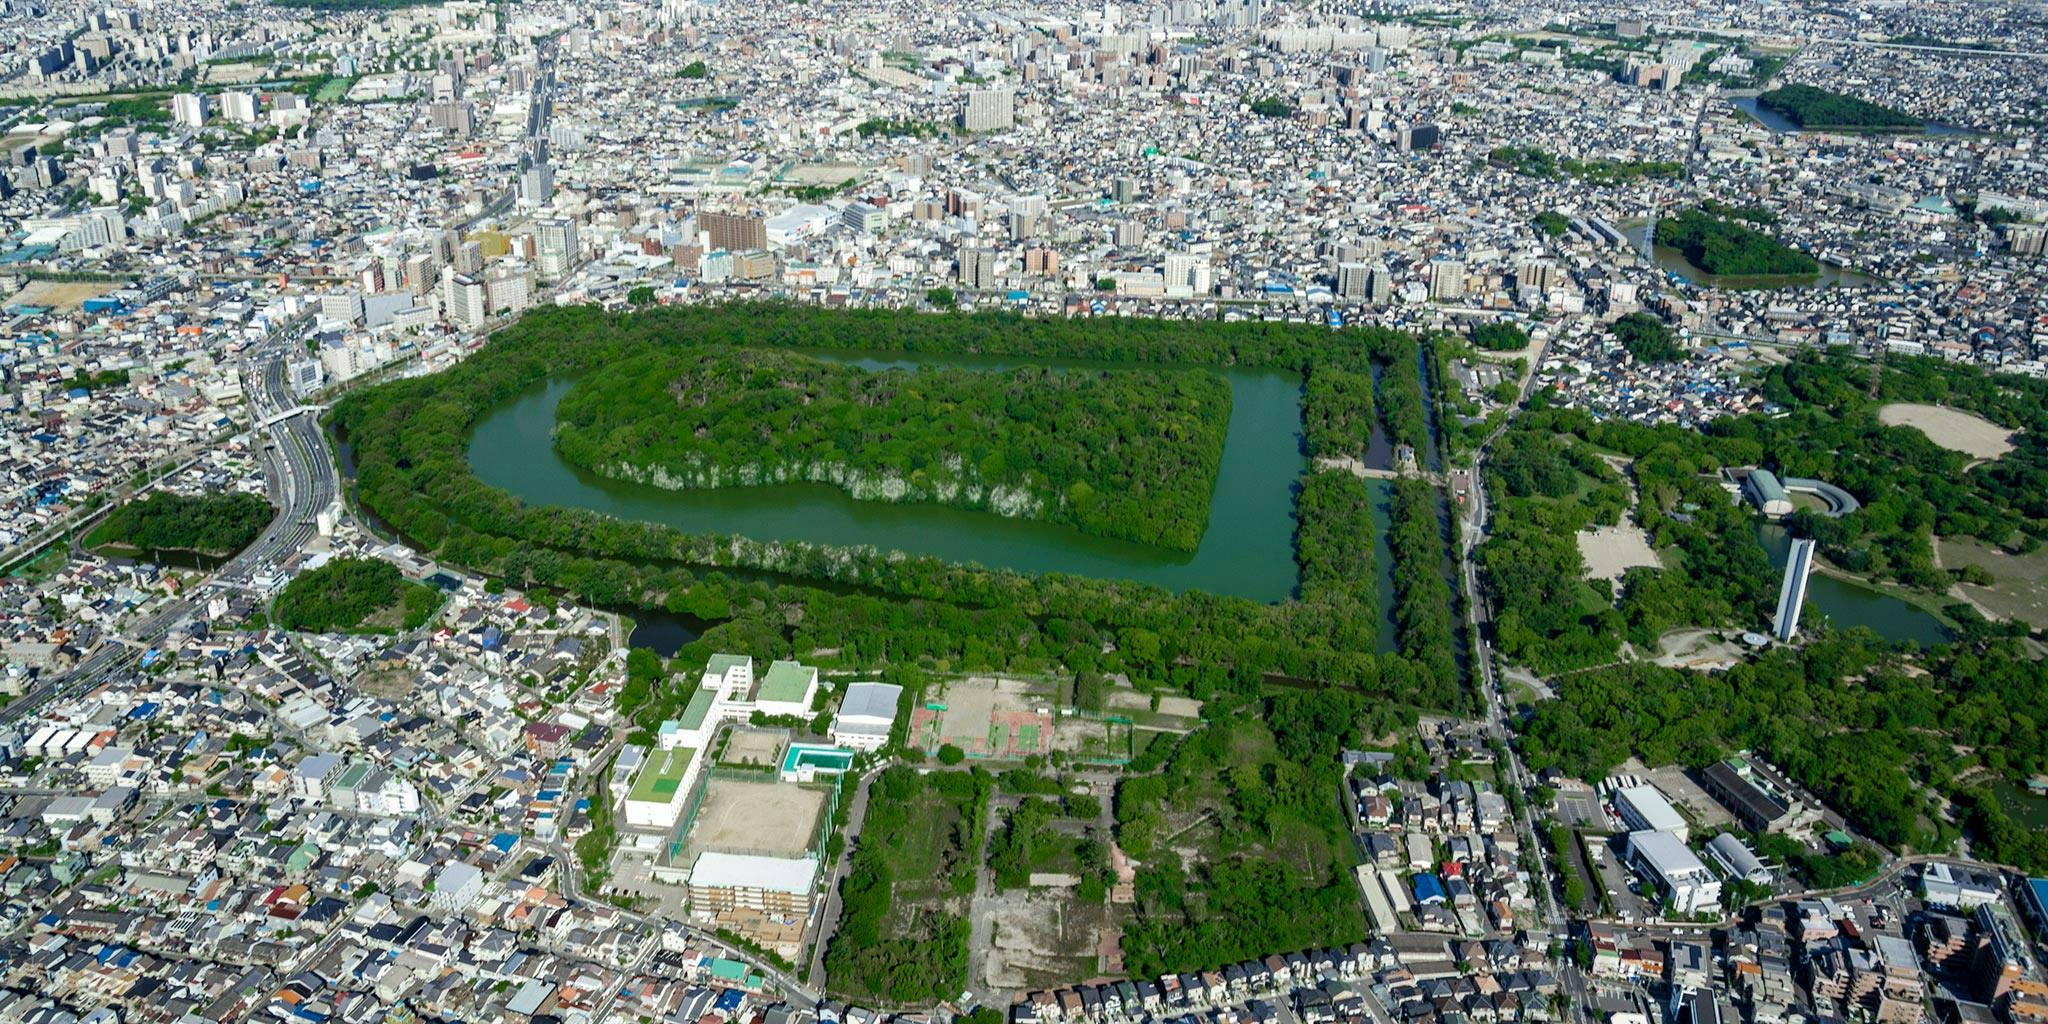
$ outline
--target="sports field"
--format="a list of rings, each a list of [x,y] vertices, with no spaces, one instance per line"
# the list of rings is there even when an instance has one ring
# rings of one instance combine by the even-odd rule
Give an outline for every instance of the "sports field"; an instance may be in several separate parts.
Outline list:
[[[788,783],[714,778],[708,781],[701,805],[684,839],[685,852],[679,863],[692,863],[699,852],[712,851],[780,857],[799,857],[811,849],[828,795],[825,790]]]

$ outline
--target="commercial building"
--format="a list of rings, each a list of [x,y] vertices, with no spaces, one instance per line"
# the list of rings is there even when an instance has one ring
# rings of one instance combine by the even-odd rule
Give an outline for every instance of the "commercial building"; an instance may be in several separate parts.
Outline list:
[[[1673,833],[1682,841],[1689,839],[1689,823],[1654,785],[1646,783],[1621,789],[1614,794],[1613,803],[1617,812],[1632,830],[1663,831]]]
[[[1772,877],[1768,868],[1732,833],[1724,832],[1709,840],[1705,848],[1708,856],[1721,866],[1730,877],[1761,885],[1769,884]]]
[[[1721,895],[1721,884],[1706,865],[1689,849],[1681,838],[1671,832],[1640,830],[1629,833],[1627,843],[1630,864],[1658,885],[1675,911],[1683,915],[1717,908]]]
[[[1942,862],[1931,862],[1922,867],[1920,877],[1923,896],[1930,905],[1942,909],[1965,911],[2000,901],[2002,891],[1997,877],[1968,869],[1958,868]]]
[[[861,682],[850,685],[834,718],[829,735],[834,744],[858,750],[876,750],[885,745],[898,712],[902,689],[898,685],[873,682]]]

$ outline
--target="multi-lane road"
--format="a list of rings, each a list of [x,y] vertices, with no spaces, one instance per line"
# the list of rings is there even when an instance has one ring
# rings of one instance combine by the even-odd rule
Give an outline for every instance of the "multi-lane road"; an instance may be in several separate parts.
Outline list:
[[[213,580],[124,627],[66,673],[46,675],[0,711],[0,722],[19,718],[51,698],[83,692],[128,667],[146,650],[158,644],[184,621],[218,588],[241,586],[299,549],[314,532],[316,512],[333,502],[338,492],[337,474],[312,410],[300,410],[284,382],[284,361],[303,341],[311,319],[298,317],[273,330],[250,356],[244,388],[253,431],[263,435],[260,457],[270,497],[280,511],[258,540],[221,567]]]

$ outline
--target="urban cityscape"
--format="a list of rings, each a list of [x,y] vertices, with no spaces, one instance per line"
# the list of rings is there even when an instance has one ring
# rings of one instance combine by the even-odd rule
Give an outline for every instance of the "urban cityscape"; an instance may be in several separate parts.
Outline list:
[[[0,1024],[453,1024],[2048,1024],[2048,71],[2048,9],[2016,0],[1528,5],[1507,0],[1055,0],[1007,8],[934,0],[185,0],[0,0]]]

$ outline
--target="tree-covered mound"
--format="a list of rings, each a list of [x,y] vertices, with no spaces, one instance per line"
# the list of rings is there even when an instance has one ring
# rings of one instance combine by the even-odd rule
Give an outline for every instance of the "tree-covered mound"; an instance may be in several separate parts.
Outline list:
[[[607,365],[584,377],[559,404],[556,446],[567,460],[595,472],[677,490],[809,481],[829,483],[862,500],[928,502],[1067,524],[1093,534],[1193,551],[1204,533],[1229,421],[1230,385],[1213,371],[1190,369],[1131,371],[1018,368],[998,372],[942,367],[872,371],[782,350],[663,348]]]
[[[440,594],[432,587],[406,580],[394,565],[376,559],[338,558],[293,578],[276,600],[274,608],[275,621],[284,628],[309,632],[391,632],[423,626],[440,604]]]
[[[498,405],[559,375],[588,372],[655,348],[702,345],[859,350],[1115,362],[1141,369],[1190,365],[1283,368],[1310,380],[1331,370],[1345,371],[1327,390],[1333,422],[1355,425],[1365,413],[1371,366],[1385,368],[1376,402],[1393,439],[1419,444],[1424,429],[1417,339],[1401,331],[1253,321],[1192,323],[1117,317],[1036,320],[1012,313],[936,314],[768,304],[661,307],[623,315],[585,306],[532,310],[471,357],[439,373],[361,388],[338,400],[331,419],[355,450],[357,495],[363,506],[439,561],[502,577],[511,586],[567,592],[594,604],[718,609],[722,621],[699,641],[705,650],[744,649],[775,657],[825,657],[860,668],[1110,672],[1199,695],[1230,687],[1256,693],[1273,675],[1358,688],[1404,707],[1450,708],[1470,702],[1455,673],[1443,671],[1455,636],[1435,630],[1427,650],[1376,653],[1375,583],[1313,564],[1343,554],[1328,544],[1296,551],[1304,585],[1296,599],[1274,604],[1061,573],[1023,574],[876,549],[689,532],[572,507],[529,505],[479,480],[468,466],[467,438],[476,423]],[[1353,501],[1298,506],[1304,535],[1372,528]],[[1320,420],[1303,425],[1310,450],[1348,449]],[[1306,520],[1341,516],[1349,526]]]
[[[1790,84],[1768,91],[1758,96],[1758,105],[1782,114],[1805,128],[1817,130],[1839,129],[1858,131],[1882,131],[1917,130],[1925,126],[1921,120],[1901,111],[1851,96],[1808,85]]]
[[[1821,267],[1814,258],[1787,246],[1770,235],[1743,224],[1717,217],[1701,209],[1695,208],[1658,220],[1654,239],[1657,243],[1681,250],[1688,261],[1707,273],[1719,276],[1790,276],[1816,274]]]
[[[191,496],[159,491],[113,510],[85,539],[86,546],[96,548],[111,546],[140,552],[187,551],[217,557],[230,556],[258,538],[274,515],[274,509],[260,496],[244,493]]]

